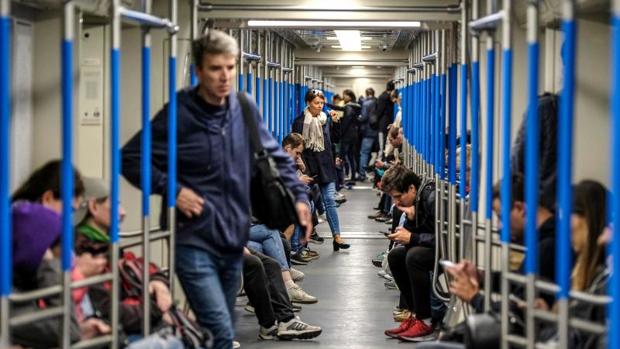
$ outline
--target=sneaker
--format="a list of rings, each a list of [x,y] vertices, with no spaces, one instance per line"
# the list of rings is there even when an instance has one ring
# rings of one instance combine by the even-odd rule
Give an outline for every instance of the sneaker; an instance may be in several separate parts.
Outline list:
[[[386,222],[391,219],[389,216],[385,215],[382,215],[375,218],[375,221],[383,223],[384,222]]]
[[[382,267],[382,264],[386,254],[388,253],[386,252],[381,252],[381,253],[376,256],[376,257],[372,259],[372,264],[377,267],[380,268]]]
[[[296,282],[301,281],[304,279],[305,275],[304,273],[300,271],[293,268],[290,268],[290,273],[293,280],[294,281]]]
[[[244,308],[244,310],[250,313],[255,314],[255,309],[252,305],[248,303]]]
[[[401,324],[396,328],[385,330],[384,333],[387,336],[391,338],[398,339],[400,334],[403,333],[413,326],[417,320],[415,317],[411,316],[410,317],[401,322]]]
[[[315,229],[312,233],[311,238],[309,241],[311,243],[319,244],[323,244],[324,242],[324,238],[320,236],[319,235],[316,231]]]
[[[398,338],[404,341],[417,342],[430,340],[434,340],[434,331],[432,327],[421,320],[416,320],[412,326],[404,332],[400,333]]]
[[[299,312],[303,309],[302,308],[300,305],[291,303],[291,308],[293,311],[294,312]]]
[[[241,344],[237,341],[233,341],[233,349],[237,349],[241,347]]]
[[[308,294],[300,286],[296,285],[286,290],[289,296],[290,301],[294,303],[309,304],[313,304],[318,302],[317,298]]]
[[[412,316],[412,314],[408,309],[407,311],[406,309],[399,312],[393,313],[393,318],[395,322],[401,322],[408,318]]]
[[[374,214],[366,216],[370,219],[376,219],[385,215],[380,211]]]
[[[260,326],[259,334],[258,335],[259,339],[266,340],[270,340],[274,339],[277,335],[278,329],[278,327],[275,323],[274,325],[268,328],[267,328]]]
[[[319,256],[318,252],[309,250],[306,248],[307,249],[302,249],[298,254],[305,260],[309,262],[314,260],[319,259],[320,256]]]
[[[384,281],[384,286],[388,289],[394,290],[398,288],[393,280],[389,280],[385,282]]]
[[[322,331],[320,327],[307,324],[301,321],[299,317],[295,317],[288,322],[282,323],[284,322],[279,323],[277,331],[277,337],[282,340],[303,339],[311,339],[316,337],[320,335]]]
[[[291,263],[295,265],[308,265],[311,260],[307,258],[302,256],[301,252],[297,252],[299,253],[292,253],[290,259],[291,259]]]

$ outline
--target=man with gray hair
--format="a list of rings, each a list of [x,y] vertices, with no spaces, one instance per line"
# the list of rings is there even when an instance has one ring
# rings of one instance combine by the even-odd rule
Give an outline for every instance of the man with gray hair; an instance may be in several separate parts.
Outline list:
[[[176,271],[192,309],[201,325],[211,330],[215,338],[214,349],[232,349],[234,304],[239,285],[243,249],[248,240],[250,221],[250,180],[253,173],[253,150],[250,144],[249,130],[245,122],[238,95],[232,91],[239,48],[234,38],[220,31],[210,30],[208,34],[191,43],[199,82],[197,86],[178,92],[178,181],[175,193],[167,193],[167,180],[168,104],[152,119],[152,192],[163,196],[161,222],[163,227],[167,226],[165,204],[167,195],[175,195],[178,215],[176,241]],[[275,161],[282,178],[295,197],[299,222],[308,229],[312,229],[308,199],[303,186],[296,177],[292,160],[282,149],[261,121],[259,113],[251,98],[245,98],[257,124],[262,145]],[[135,186],[140,186],[140,140],[142,133],[138,132],[123,148],[123,175]]]

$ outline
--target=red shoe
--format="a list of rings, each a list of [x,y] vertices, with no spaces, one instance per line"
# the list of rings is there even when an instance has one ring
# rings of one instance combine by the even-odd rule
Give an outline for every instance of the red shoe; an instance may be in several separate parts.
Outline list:
[[[398,339],[400,334],[405,332],[413,326],[418,320],[413,316],[411,316],[405,320],[401,322],[400,326],[397,328],[389,329],[384,332],[386,336],[396,339]]]
[[[416,342],[434,340],[435,338],[435,333],[431,325],[427,325],[423,320],[415,320],[410,328],[405,331],[400,333],[398,336],[399,339],[405,341]]]

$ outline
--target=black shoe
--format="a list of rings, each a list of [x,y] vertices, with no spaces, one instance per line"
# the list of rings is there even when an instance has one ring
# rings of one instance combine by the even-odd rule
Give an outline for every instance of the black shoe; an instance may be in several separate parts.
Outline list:
[[[294,253],[296,254],[291,254],[290,260],[291,258],[291,263],[295,265],[307,265],[311,261],[301,255],[300,253]]]
[[[341,249],[346,249],[350,248],[350,244],[342,243],[338,243],[334,238],[333,243],[333,249],[335,252],[340,250]]]
[[[318,235],[319,234],[315,231],[313,231],[311,236],[311,240],[309,242],[317,244],[323,244],[324,242],[324,238]]]

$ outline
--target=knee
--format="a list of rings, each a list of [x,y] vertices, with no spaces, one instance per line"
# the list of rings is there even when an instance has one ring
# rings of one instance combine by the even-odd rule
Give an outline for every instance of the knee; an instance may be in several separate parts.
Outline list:
[[[398,269],[398,267],[402,265],[404,263],[403,256],[403,247],[396,247],[391,250],[388,254],[388,264],[391,270]]]
[[[271,273],[280,272],[281,270],[280,264],[274,259],[270,257],[267,257],[262,260],[263,267],[267,273]]]

